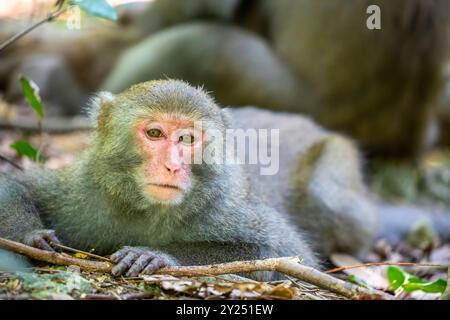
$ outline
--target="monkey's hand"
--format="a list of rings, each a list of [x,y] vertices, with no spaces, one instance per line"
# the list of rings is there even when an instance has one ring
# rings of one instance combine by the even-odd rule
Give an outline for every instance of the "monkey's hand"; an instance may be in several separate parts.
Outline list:
[[[39,230],[34,230],[26,234],[24,238],[24,244],[37,248],[49,251],[55,251],[51,244],[62,244],[59,240],[55,235],[55,231],[47,229],[41,229]]]
[[[117,265],[112,270],[112,274],[116,276],[125,274],[128,277],[134,277],[140,274],[151,274],[163,267],[178,265],[178,262],[172,256],[144,247],[130,247],[126,246],[116,252],[111,256],[111,260]]]

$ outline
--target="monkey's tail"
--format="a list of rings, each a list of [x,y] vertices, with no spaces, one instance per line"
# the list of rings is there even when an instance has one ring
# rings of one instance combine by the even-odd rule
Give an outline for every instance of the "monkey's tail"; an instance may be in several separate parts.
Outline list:
[[[410,205],[378,203],[380,226],[377,236],[377,238],[382,238],[388,240],[391,244],[396,244],[405,239],[410,232],[419,224],[428,224],[438,234],[441,242],[450,242],[450,211],[448,211],[436,208],[428,208],[418,207]]]

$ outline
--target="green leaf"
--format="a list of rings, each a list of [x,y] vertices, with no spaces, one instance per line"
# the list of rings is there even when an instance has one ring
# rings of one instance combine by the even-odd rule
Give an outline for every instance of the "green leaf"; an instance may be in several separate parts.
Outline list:
[[[39,118],[42,118],[44,115],[44,111],[40,96],[39,95],[39,89],[37,85],[30,79],[22,75],[19,79],[21,84],[23,93],[27,101],[33,109]]]
[[[19,140],[9,146],[16,151],[19,155],[27,157],[37,162],[43,162],[43,159],[41,155],[38,150],[33,147],[28,141],[23,140]]]
[[[114,21],[118,18],[116,10],[104,0],[73,0],[69,2],[78,6],[83,10],[91,15],[103,18]]]
[[[402,286],[406,292],[411,292],[419,290],[429,293],[441,293],[445,292],[447,284],[447,281],[443,279],[439,279],[433,282],[420,282],[422,283],[416,282],[406,283]]]
[[[447,281],[443,279],[439,279],[433,282],[428,282],[412,275],[406,272],[400,268],[392,266],[388,268],[387,274],[388,280],[390,284],[393,291],[395,291],[400,288],[409,293],[420,290],[429,293],[442,293],[446,291]]]
[[[407,277],[404,273],[404,271],[399,268],[394,266],[390,266],[387,270],[387,277],[392,290],[395,291],[402,286],[405,281]]]

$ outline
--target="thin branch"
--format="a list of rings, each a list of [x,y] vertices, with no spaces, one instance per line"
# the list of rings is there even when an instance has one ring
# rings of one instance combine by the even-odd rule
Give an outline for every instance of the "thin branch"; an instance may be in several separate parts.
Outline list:
[[[316,286],[344,296],[348,298],[357,299],[392,299],[393,297],[381,291],[367,289],[344,281],[336,278],[310,267],[300,264],[297,257],[287,257],[283,258],[273,258],[264,260],[242,261],[211,265],[197,266],[178,266],[161,268],[154,274],[170,275],[178,277],[183,277],[240,273],[245,272],[270,271],[282,273],[312,284]],[[63,255],[56,252],[51,252],[38,249],[16,242],[6,239],[0,238],[0,246],[8,250],[27,256],[31,258],[49,263],[61,265],[75,265],[85,270],[91,271],[111,273],[113,264],[106,262],[93,261],[85,260]]]
[[[70,8],[72,7],[69,6],[65,8],[63,8],[59,7],[57,10],[51,13],[45,18],[41,20],[22,31],[16,34],[1,44],[0,45],[0,52],[4,50],[15,42],[41,25],[45,23],[50,22],[65,12]]]
[[[94,254],[89,252],[83,251],[65,246],[63,245],[52,242],[51,244],[53,248],[54,247],[58,248],[71,252],[76,253],[80,253],[95,259],[103,260],[104,261],[111,262],[113,261],[108,258]]]
[[[85,117],[79,116],[69,118],[65,118],[59,117],[43,119],[42,122],[42,131],[49,133],[63,133],[76,131],[81,130],[89,130],[93,128],[91,122]],[[7,129],[16,129],[31,132],[39,132],[40,129],[35,120],[30,119],[27,117],[21,116],[17,116],[12,119],[0,119],[0,128]]]
[[[340,272],[346,270],[360,268],[376,266],[403,266],[422,267],[426,267],[441,268],[445,267],[445,266],[438,264],[417,263],[401,262],[375,262],[373,263],[366,263],[347,266],[331,269],[324,272],[328,274]]]
[[[117,297],[113,295],[107,294],[85,294],[80,297],[80,300],[117,300]]]
[[[93,261],[75,258],[70,256],[61,254],[56,252],[47,251],[28,246],[24,244],[2,238],[0,238],[0,247],[26,256],[33,259],[53,264],[69,266],[74,265],[78,266],[82,269],[89,271],[105,272],[110,273],[113,265],[107,262],[103,262]]]
[[[146,291],[144,292],[130,293],[122,295],[120,295],[120,300],[132,300],[145,299],[149,299],[154,297],[155,295],[156,294],[150,291]]]
[[[87,294],[81,297],[81,300],[131,300],[148,299],[152,298],[156,295],[153,292],[149,291],[144,291],[146,292],[141,292],[129,293],[121,295],[105,294]]]
[[[24,171],[24,170],[21,166],[17,164],[13,161],[9,159],[4,156],[0,155],[0,160],[1,160],[8,163],[14,167],[19,170]]]

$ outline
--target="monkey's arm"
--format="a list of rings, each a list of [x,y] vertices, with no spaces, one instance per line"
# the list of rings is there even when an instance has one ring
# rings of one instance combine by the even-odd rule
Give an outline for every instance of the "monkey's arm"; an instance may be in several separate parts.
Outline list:
[[[0,175],[0,236],[16,241],[24,241],[25,235],[29,232],[38,229],[44,229],[43,224],[39,217],[38,213],[33,200],[27,188],[14,178],[4,175]]]
[[[55,235],[54,231],[45,229],[44,225],[40,217],[33,198],[27,187],[13,177],[0,174],[0,236],[16,241],[22,242],[28,245],[43,249],[52,251],[51,242],[60,243]]]
[[[298,256],[307,265],[317,267],[316,259],[302,235],[298,232],[276,211],[262,204],[256,204],[250,201],[245,205],[237,208],[224,208],[212,215],[193,218],[185,229],[180,228],[177,240],[167,244],[151,248],[141,247],[125,247],[113,254],[111,259],[118,264],[113,270],[115,275],[125,274],[129,276],[135,276],[141,273],[150,274],[162,267],[173,265],[202,265],[237,261],[289,256]],[[280,278],[280,275],[272,272],[257,272],[245,276],[261,280],[271,280]]]
[[[42,229],[42,224],[37,214],[34,206],[25,187],[14,179],[0,174],[0,236],[17,241],[23,241],[26,233],[37,228]],[[22,256],[0,249],[0,270],[13,272],[30,266]]]
[[[53,250],[49,244],[51,241],[59,243],[52,230],[45,230],[42,222],[39,216],[32,198],[27,188],[14,178],[4,175],[0,175],[0,237],[4,237],[16,241],[23,242],[29,245],[48,250]],[[29,264],[23,256],[2,250],[0,250],[0,270],[14,271],[31,266]]]
[[[164,251],[169,252],[184,264],[204,264],[219,263],[243,260],[249,260],[291,256],[298,256],[304,264],[314,267],[318,265],[315,255],[311,250],[307,240],[281,213],[267,206],[257,199],[248,199],[245,205],[240,201],[240,207],[226,208],[207,218],[202,218],[203,224],[193,222],[199,228],[192,233],[198,237],[199,241],[176,244],[164,247]],[[257,275],[251,276],[257,278],[266,277],[273,278],[274,274]]]
[[[258,246],[250,244],[217,242],[190,242],[186,243],[173,243],[169,245],[161,246],[161,250],[168,253],[176,258],[181,265],[202,265],[242,260],[246,260],[253,259],[259,255]]]
[[[199,18],[217,18],[227,20],[232,18],[241,0],[192,0],[188,1],[182,0],[157,0],[150,4],[146,10],[137,21],[137,29],[145,35],[159,30],[172,25]]]

